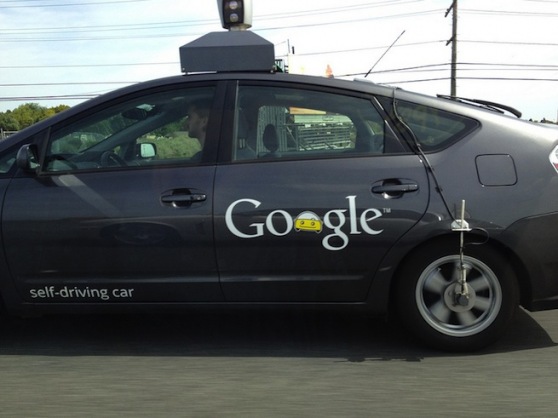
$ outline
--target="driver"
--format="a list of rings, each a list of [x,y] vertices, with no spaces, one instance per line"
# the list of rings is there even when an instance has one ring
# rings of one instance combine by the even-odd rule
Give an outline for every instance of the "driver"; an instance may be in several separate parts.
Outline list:
[[[200,99],[190,103],[188,110],[187,127],[188,135],[192,138],[197,138],[203,151],[209,116],[210,106],[210,100],[206,99]]]

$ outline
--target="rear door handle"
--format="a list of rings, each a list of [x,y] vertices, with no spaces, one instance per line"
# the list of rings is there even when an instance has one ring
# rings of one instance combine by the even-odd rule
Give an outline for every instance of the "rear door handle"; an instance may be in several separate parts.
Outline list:
[[[415,192],[419,190],[419,185],[415,182],[411,180],[403,179],[388,179],[377,182],[373,185],[371,189],[372,193],[382,195],[384,198],[389,199],[398,198],[402,196],[407,193]]]
[[[418,184],[414,183],[406,183],[402,184],[394,184],[374,186],[372,189],[373,193],[381,194],[386,193],[404,193],[417,191],[419,189]]]

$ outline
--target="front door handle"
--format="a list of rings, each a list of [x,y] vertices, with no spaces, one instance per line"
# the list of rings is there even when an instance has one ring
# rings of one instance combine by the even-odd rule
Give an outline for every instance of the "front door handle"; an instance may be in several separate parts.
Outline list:
[[[207,199],[207,194],[201,193],[187,189],[176,189],[174,190],[168,191],[162,194],[161,201],[163,204],[170,205],[174,207],[188,207],[193,203],[202,202]]]

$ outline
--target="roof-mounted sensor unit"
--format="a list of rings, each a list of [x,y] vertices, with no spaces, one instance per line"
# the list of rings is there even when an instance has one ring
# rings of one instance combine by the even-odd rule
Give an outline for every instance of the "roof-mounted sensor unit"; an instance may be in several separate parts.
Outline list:
[[[246,30],[252,26],[252,0],[217,0],[220,15],[223,28],[231,30]]]
[[[179,48],[182,71],[186,73],[201,72],[237,72],[241,71],[256,72],[270,72],[274,70],[275,59],[274,45],[270,42],[250,31],[230,31],[226,32],[213,32],[205,35]]]

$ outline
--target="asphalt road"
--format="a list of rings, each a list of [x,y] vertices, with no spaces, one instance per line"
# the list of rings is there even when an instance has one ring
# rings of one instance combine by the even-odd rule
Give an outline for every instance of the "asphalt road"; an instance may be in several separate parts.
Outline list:
[[[557,394],[558,382],[558,312],[519,313],[513,326],[501,341],[482,352],[456,355],[438,352],[415,345],[390,324],[380,319],[365,318],[353,313],[311,312],[299,313],[246,311],[198,312],[181,315],[82,317],[54,317],[4,321],[0,327],[0,417],[68,417],[89,416],[116,417],[476,417],[554,417],[558,415]]]

